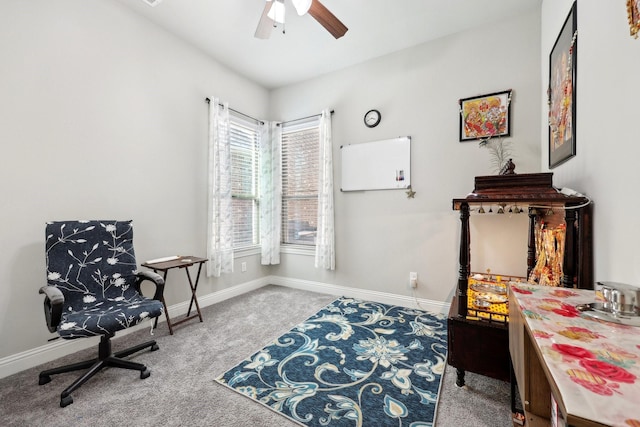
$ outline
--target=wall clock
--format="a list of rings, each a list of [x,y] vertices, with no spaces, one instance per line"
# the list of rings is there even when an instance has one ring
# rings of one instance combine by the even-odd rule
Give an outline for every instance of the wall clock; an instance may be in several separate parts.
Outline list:
[[[372,109],[367,112],[364,116],[364,122],[367,127],[372,128],[376,126],[380,123],[381,119],[381,115],[379,111],[378,110]]]

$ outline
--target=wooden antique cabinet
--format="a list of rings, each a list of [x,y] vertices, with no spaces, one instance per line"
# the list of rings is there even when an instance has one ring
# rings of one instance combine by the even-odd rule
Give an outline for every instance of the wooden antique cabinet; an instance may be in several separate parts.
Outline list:
[[[546,426],[551,416],[551,389],[540,358],[536,353],[534,341],[526,329],[525,321],[511,290],[509,296],[509,340],[510,354],[512,358],[514,372],[526,417],[527,425],[531,427]]]
[[[460,236],[459,271],[456,290],[450,306],[448,317],[448,364],[457,369],[456,385],[463,386],[465,372],[469,371],[505,381],[510,381],[509,335],[508,330],[509,315],[494,314],[490,307],[486,309],[474,306],[469,285],[471,277],[470,263],[471,259],[469,218],[473,207],[488,206],[505,209],[513,208],[527,210],[529,218],[527,260],[527,278],[537,271],[539,258],[541,232],[546,215],[553,211],[566,228],[563,234],[564,242],[561,263],[561,272],[556,279],[556,286],[575,288],[593,289],[591,223],[590,199],[581,195],[566,195],[552,186],[552,173],[537,173],[484,176],[475,177],[475,189],[467,197],[453,199],[453,209],[460,212],[461,231]]]

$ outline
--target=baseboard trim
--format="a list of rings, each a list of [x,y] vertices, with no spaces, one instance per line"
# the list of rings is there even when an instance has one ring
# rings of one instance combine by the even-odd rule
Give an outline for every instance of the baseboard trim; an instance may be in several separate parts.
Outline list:
[[[414,308],[444,314],[448,314],[450,304],[443,302],[377,291],[312,281],[276,276],[268,277],[271,284],[309,291],[339,296],[343,296],[378,302],[391,305],[395,305]]]
[[[198,294],[198,300],[200,307],[206,307],[246,293],[260,288],[266,285],[270,284],[268,277],[263,277],[258,279],[229,287],[212,293],[200,296]],[[168,309],[171,319],[187,313],[190,301],[189,300],[172,305]],[[192,313],[195,308],[196,307],[192,307]],[[165,321],[164,315],[162,318]]]
[[[67,355],[98,345],[99,338],[91,338],[68,340],[59,339],[38,347],[5,357],[0,359],[0,379],[28,369],[32,368]],[[268,276],[259,279],[237,285],[205,295],[197,297],[201,307],[209,306],[254,290],[269,284]],[[187,313],[190,301],[186,301],[168,306],[168,311],[172,319]],[[150,328],[148,321],[119,332],[118,337],[124,336],[142,329]],[[166,319],[163,315],[159,320],[159,325],[166,323]]]
[[[450,305],[442,302],[376,291],[299,279],[295,279],[278,276],[268,276],[229,287],[197,298],[201,307],[206,307],[263,287],[270,284],[308,291],[355,298],[379,302],[387,304],[404,306],[446,314]],[[98,337],[86,339],[68,340],[60,339],[35,348],[5,357],[0,359],[0,379],[62,357],[97,345]],[[187,313],[190,301],[185,301],[169,306],[168,310],[172,319]],[[149,327],[148,321],[117,333],[121,336]],[[161,316],[159,323],[166,322],[165,316]]]

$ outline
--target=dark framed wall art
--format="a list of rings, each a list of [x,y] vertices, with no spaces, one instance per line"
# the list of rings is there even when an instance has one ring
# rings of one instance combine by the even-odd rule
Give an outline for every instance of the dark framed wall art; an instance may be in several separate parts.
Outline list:
[[[553,168],[563,163],[576,155],[576,94],[577,60],[577,2],[574,2],[551,51],[549,59],[549,77],[548,100],[549,114],[548,118],[549,136],[549,168]]]
[[[630,35],[637,39],[640,31],[640,0],[627,0],[627,6],[628,18],[630,29]]]
[[[459,127],[459,142],[474,140],[480,140],[494,137],[511,136],[511,124],[510,105],[512,90],[505,91],[461,99],[459,101],[460,122]]]

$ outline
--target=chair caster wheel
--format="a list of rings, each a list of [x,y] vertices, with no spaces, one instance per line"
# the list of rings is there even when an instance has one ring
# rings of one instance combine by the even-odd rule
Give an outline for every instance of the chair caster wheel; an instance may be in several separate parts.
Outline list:
[[[155,345],[151,346],[150,351],[155,351],[159,350],[159,346],[157,344],[153,344]]]
[[[63,397],[61,398],[60,403],[60,407],[65,407],[73,403],[73,399],[71,395],[67,395],[69,396]]]
[[[43,385],[48,383],[51,381],[51,377],[48,375],[41,375],[39,378],[39,385]]]
[[[145,379],[149,377],[151,373],[149,369],[148,368],[143,371],[141,371],[140,378],[141,379]]]

